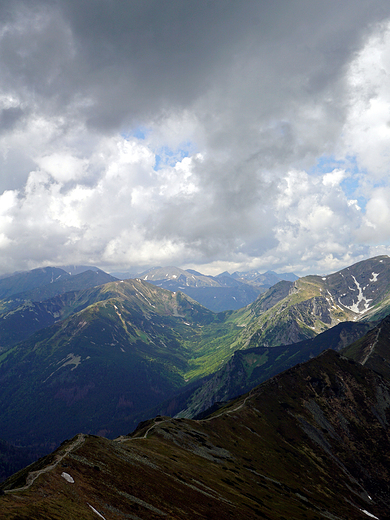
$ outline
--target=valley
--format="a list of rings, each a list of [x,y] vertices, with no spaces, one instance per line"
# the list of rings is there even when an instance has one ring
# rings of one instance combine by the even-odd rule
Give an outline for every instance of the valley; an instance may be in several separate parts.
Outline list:
[[[48,268],[0,280],[0,288],[7,297],[0,302],[5,310],[1,316],[0,377],[4,390],[0,398],[0,417],[3,439],[14,444],[47,450],[80,431],[103,434],[110,437],[135,428],[139,421],[146,419],[158,409],[190,417],[203,412],[215,402],[233,397],[280,371],[319,354],[330,342],[324,339],[320,348],[300,344],[349,320],[368,323],[361,328],[361,336],[376,322],[366,320],[385,312],[390,284],[389,257],[376,257],[326,277],[309,276],[295,281],[281,280],[250,304],[236,311],[212,312],[181,292],[172,292],[140,279],[116,280],[105,283],[105,273],[89,270],[70,275],[56,268]],[[252,352],[252,366],[235,390],[221,391],[221,383],[232,359],[237,359],[240,353]],[[200,275],[187,273],[195,284]],[[47,416],[57,416],[56,423],[48,423]],[[93,279],[98,280],[99,285],[91,286]],[[283,349],[277,357],[274,348]],[[159,278],[161,270],[154,274]]]
[[[180,291],[170,291],[141,279],[105,280],[106,274],[89,270],[54,281],[58,272],[51,268],[18,277],[14,293],[8,279],[0,280],[0,287],[5,297],[0,302],[0,380],[3,390],[0,399],[0,421],[3,440],[42,455],[59,450],[36,463],[31,471],[49,468],[27,488],[18,491],[28,494],[67,464],[62,460],[72,456],[73,448],[64,454],[59,444],[82,433],[86,441],[76,449],[89,452],[80,456],[91,465],[101,467],[102,462],[94,459],[89,444],[105,457],[108,448],[128,460],[121,450],[142,439],[158,451],[172,450],[169,460],[178,460],[188,449],[216,465],[216,475],[203,484],[214,491],[211,495],[235,504],[233,509],[226,508],[227,516],[238,506],[248,518],[254,506],[248,488],[236,503],[226,490],[231,484],[215,487],[215,481],[225,482],[219,470],[225,450],[244,461],[246,455],[235,453],[235,421],[244,421],[246,429],[268,443],[274,437],[283,445],[293,442],[283,437],[298,427],[327,454],[312,456],[327,467],[352,447],[340,443],[346,410],[330,421],[329,411],[314,414],[319,424],[332,424],[325,441],[302,411],[291,411],[301,403],[312,401],[299,393],[306,380],[300,367],[317,367],[319,380],[330,381],[335,376],[322,374],[321,364],[326,364],[332,374],[358,366],[381,375],[387,381],[390,377],[390,336],[388,320],[390,281],[390,258],[382,256],[361,262],[327,277],[309,276],[294,281],[280,280],[246,307],[215,313]],[[240,415],[255,394],[273,400],[271,390],[256,390],[275,388],[275,380],[285,393],[260,413],[268,425],[247,424]],[[387,432],[388,388],[375,381],[376,390],[360,389],[366,395],[377,394],[374,417]],[[288,511],[287,518],[299,518],[297,508],[288,509],[289,477],[278,492],[280,511]],[[284,482],[281,474],[273,474],[258,459],[252,470],[268,482]],[[211,434],[205,425],[228,421],[220,440],[207,441]],[[249,482],[246,465],[242,462],[236,467],[238,482]],[[281,402],[289,402],[275,418],[275,430],[267,430],[269,421]],[[307,508],[315,518],[325,500],[315,495],[314,505]],[[295,464],[294,458],[310,452],[305,439],[303,448],[296,448],[288,465]],[[330,405],[312,383],[313,392],[320,400],[308,408]],[[3,488],[22,487],[23,476],[7,482]],[[167,500],[160,497],[152,507],[163,511]],[[268,509],[256,506],[257,513],[273,519]],[[186,476],[185,482],[199,481],[200,475]],[[276,467],[280,450],[272,443]],[[355,380],[362,384],[362,376],[353,368]],[[384,443],[389,441],[382,430],[376,430]],[[262,398],[254,404],[254,410],[261,410]],[[354,365],[345,364],[345,355],[354,360]],[[181,480],[175,477],[171,484],[176,489]],[[172,474],[181,474],[181,461]],[[368,422],[355,431],[367,431]],[[53,456],[62,463],[52,467]],[[254,502],[264,504],[267,500],[257,497]],[[329,447],[337,439],[336,453]],[[182,460],[193,460],[188,452]],[[116,455],[110,464],[119,465]],[[294,416],[298,423],[287,425]],[[161,460],[154,469],[165,467]],[[349,467],[343,460],[339,468]],[[99,283],[93,285],[94,275]],[[138,453],[137,457],[151,457]]]
[[[354,518],[386,518],[390,509],[388,448],[390,441],[388,426],[390,401],[390,382],[366,367],[328,350],[318,357],[274,377],[203,420],[175,419],[160,416],[143,424],[131,435],[111,440],[100,437],[83,435],[67,441],[52,454],[16,474],[1,485],[4,494],[0,498],[0,518],[80,518],[93,519],[98,515],[105,519],[142,518],[245,518],[291,519]]]

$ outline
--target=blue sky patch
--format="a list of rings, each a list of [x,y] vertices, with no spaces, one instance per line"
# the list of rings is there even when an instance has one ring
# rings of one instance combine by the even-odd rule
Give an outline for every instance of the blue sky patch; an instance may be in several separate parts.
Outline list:
[[[307,171],[311,175],[323,175],[331,172],[336,169],[341,169],[345,170],[347,176],[340,184],[341,187],[347,198],[351,200],[356,200],[360,208],[364,211],[368,200],[360,191],[360,180],[367,172],[358,167],[356,156],[348,156],[344,159],[337,160],[334,155],[324,155],[319,158],[314,166]]]
[[[142,126],[137,127],[137,128],[127,132],[121,132],[121,136],[126,140],[128,140],[133,137],[134,137],[141,140],[145,140],[150,133],[151,131],[149,128]]]
[[[356,200],[360,208],[365,211],[366,206],[368,199],[362,195],[359,191],[360,187],[359,178],[357,177],[351,176],[346,178],[342,181],[340,185],[348,199],[352,200]]]
[[[338,160],[332,155],[324,155],[317,159],[316,164],[306,171],[310,175],[316,174],[320,175],[331,172],[336,168],[341,169],[346,169],[346,162],[343,160]]]
[[[166,146],[159,148],[155,153],[155,163],[154,170],[157,171],[165,167],[174,166],[178,162],[182,161],[186,157],[195,152],[195,147],[193,143],[188,141],[180,144],[180,146],[176,149],[171,149],[170,147]]]

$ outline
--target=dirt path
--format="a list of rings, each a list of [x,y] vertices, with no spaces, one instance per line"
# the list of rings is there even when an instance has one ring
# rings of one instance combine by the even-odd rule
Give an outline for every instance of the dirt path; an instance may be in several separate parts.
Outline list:
[[[373,351],[378,341],[379,336],[381,332],[382,327],[380,326],[377,332],[374,342],[373,342],[371,346],[370,344],[369,351],[362,362],[361,361],[361,365],[365,365],[365,364],[369,358]]]
[[[139,440],[146,440],[149,433],[152,430],[156,427],[168,422],[172,421],[172,417],[164,420],[154,422],[146,431],[143,436],[136,437],[132,437],[122,436],[115,439],[118,442],[125,442]],[[244,399],[242,403],[237,406],[236,408],[222,412],[220,414],[204,419],[199,420],[196,422],[205,422],[210,421],[218,417],[234,413],[245,406],[248,399],[252,398],[252,390],[248,396]]]
[[[220,413],[221,414],[211,416],[211,417],[204,419],[200,420],[201,423],[203,421],[206,422],[222,416],[231,414],[237,411],[245,406],[247,401],[251,396],[252,398],[252,390],[249,395],[244,399],[242,403],[232,410],[228,410]]]
[[[20,488],[9,490],[3,491],[6,493],[13,493],[27,490],[40,475],[48,472],[55,468],[63,459],[66,455],[79,446],[85,441],[85,436],[82,434],[78,434],[75,440],[66,448],[62,454],[57,456],[54,462],[50,465],[40,470],[30,472],[27,477],[26,481],[26,485]]]

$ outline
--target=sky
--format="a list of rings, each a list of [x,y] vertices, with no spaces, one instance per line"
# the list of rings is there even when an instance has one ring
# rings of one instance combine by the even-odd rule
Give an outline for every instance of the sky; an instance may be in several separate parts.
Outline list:
[[[372,256],[390,253],[390,5],[388,0],[243,0],[0,0],[0,274],[50,265],[95,265],[109,272],[124,271],[139,272],[152,266],[172,265],[214,275],[224,271],[271,270],[298,274],[327,274]]]

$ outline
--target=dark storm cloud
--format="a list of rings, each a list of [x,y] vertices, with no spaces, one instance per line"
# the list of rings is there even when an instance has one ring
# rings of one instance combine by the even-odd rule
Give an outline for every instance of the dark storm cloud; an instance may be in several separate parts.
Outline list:
[[[379,4],[361,1],[340,2],[228,1],[135,1],[126,2],[92,0],[88,1],[63,2],[59,4],[67,16],[75,38],[77,56],[73,73],[74,79],[81,92],[91,94],[96,103],[90,116],[91,122],[101,126],[117,124],[129,118],[141,118],[146,114],[152,117],[162,109],[185,108],[212,88],[222,91],[233,89],[236,83],[231,73],[237,74],[238,85],[247,84],[249,110],[255,109],[260,115],[268,115],[286,101],[279,96],[280,92],[293,92],[312,96],[324,91],[340,73],[348,58],[358,47],[370,21],[375,22],[383,13]]]
[[[103,128],[155,117],[164,110],[187,107],[212,88],[222,91],[234,89],[233,71],[241,82],[248,82],[249,107],[254,106],[259,115],[269,116],[277,106],[285,103],[278,94],[282,91],[298,91],[310,96],[322,91],[340,72],[351,52],[355,51],[370,21],[374,22],[384,14],[380,2],[351,1],[342,3],[332,2],[237,1],[173,0],[167,2],[143,0],[120,2],[111,0],[37,1],[6,3],[8,9],[3,9],[9,20],[18,16],[19,24],[30,23],[30,31],[13,31],[3,40],[1,55],[3,64],[11,75],[46,98],[59,103],[69,103],[78,96],[89,97],[92,105],[81,109],[91,125]],[[264,103],[255,97],[267,96]]]
[[[0,111],[0,132],[12,129],[16,124],[23,116],[23,110],[19,107],[14,107],[16,108],[11,107],[11,108],[4,109]]]

